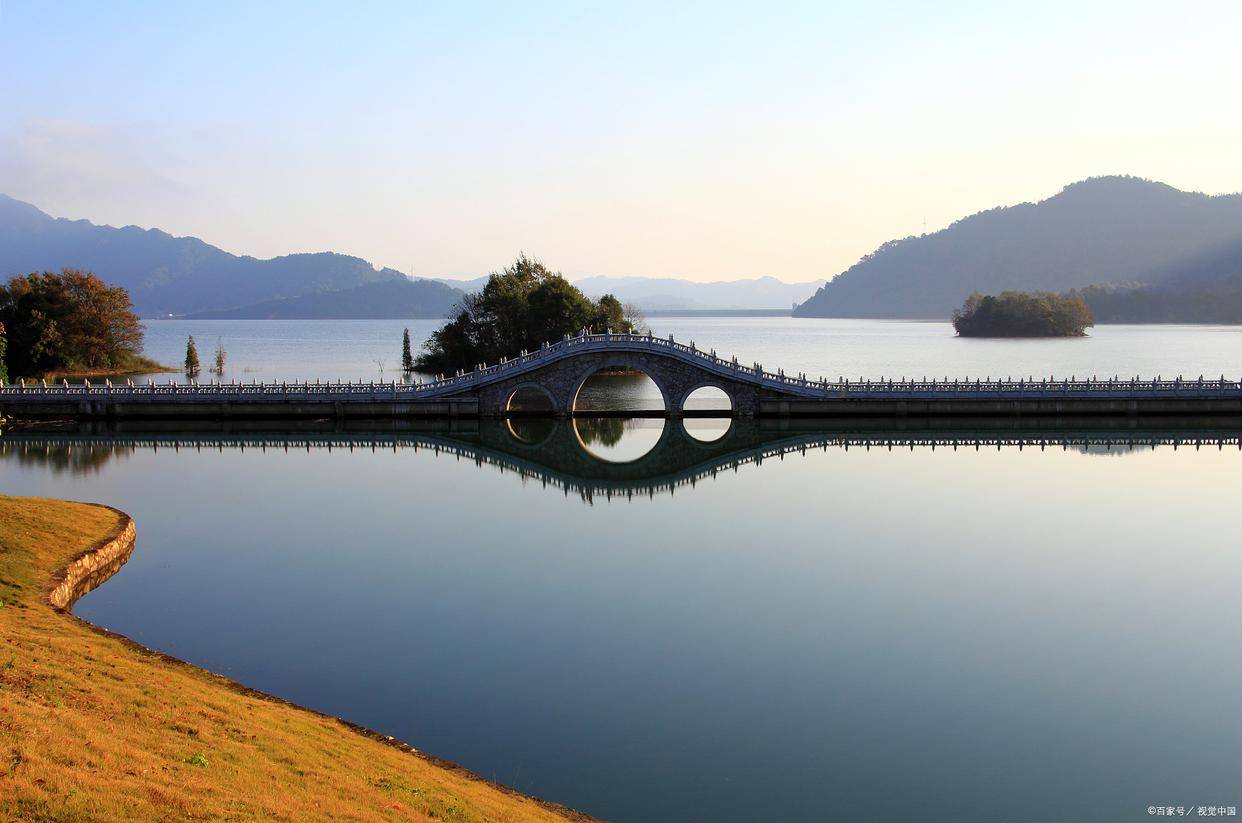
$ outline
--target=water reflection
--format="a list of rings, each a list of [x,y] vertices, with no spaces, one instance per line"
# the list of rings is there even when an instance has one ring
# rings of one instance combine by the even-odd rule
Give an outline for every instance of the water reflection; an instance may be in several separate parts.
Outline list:
[[[67,473],[76,476],[87,476],[100,473],[107,464],[115,459],[124,459],[134,452],[136,446],[112,443],[73,442],[60,439],[32,442],[0,436],[0,459],[15,461],[19,466],[47,468],[54,476]]]
[[[688,435],[696,440],[707,443],[718,441],[727,435],[732,426],[733,421],[729,418],[706,418],[688,417],[683,419],[683,425]]]
[[[551,437],[558,425],[557,419],[546,416],[522,417],[512,416],[506,418],[505,423],[508,430],[518,442],[527,445],[538,445],[543,443]]]
[[[573,428],[581,444],[588,453],[603,461],[613,463],[625,463],[637,460],[652,451],[660,441],[666,426],[666,420],[662,418],[636,418],[602,417],[589,418],[575,417],[572,421]]]
[[[612,820],[908,820],[912,809],[944,809],[953,820],[1123,820],[1142,815],[1152,785],[1174,797],[1231,797],[1242,752],[1242,658],[1236,653],[1242,563],[1231,513],[1242,491],[1241,421],[1036,420],[880,421],[738,420],[718,441],[702,442],[672,419],[656,447],[635,460],[612,464],[590,454],[570,420],[557,420],[541,444],[524,443],[505,422],[418,422],[368,432],[341,427],[153,432],[98,428],[0,437],[4,492],[108,502],[136,517],[141,542],[125,571],[78,604],[81,617],[260,689],[377,729],[501,781]],[[46,468],[109,452],[127,456],[78,477]],[[1111,448],[1136,455],[1118,462],[1077,454]],[[622,425],[616,447],[642,432]],[[1151,746],[1153,739],[1193,741],[1187,746]]]
[[[886,449],[1063,450],[1104,458],[1131,455],[1157,448],[1242,448],[1242,418],[1127,420],[1055,420],[972,419],[965,421],[907,421],[905,430],[893,430],[890,422],[723,418],[576,417],[516,416],[500,421],[397,421],[384,428],[337,428],[328,423],[306,424],[290,431],[287,423],[242,427],[202,422],[197,430],[178,428],[132,430],[91,424],[56,433],[10,430],[0,437],[0,460],[80,476],[99,474],[111,461],[128,458],[138,451],[197,451],[428,450],[464,458],[577,494],[583,498],[651,496],[712,479],[724,472],[814,450]]]

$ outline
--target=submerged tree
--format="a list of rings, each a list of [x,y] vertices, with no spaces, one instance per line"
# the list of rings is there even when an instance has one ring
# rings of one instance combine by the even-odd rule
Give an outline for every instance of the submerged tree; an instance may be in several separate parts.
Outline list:
[[[538,349],[545,341],[552,342],[585,329],[592,332],[630,332],[633,328],[620,302],[610,294],[593,302],[560,274],[549,270],[541,261],[521,254],[512,265],[492,274],[480,292],[467,295],[456,308],[453,317],[430,336],[414,366],[423,371],[469,370],[481,363],[495,363],[503,357],[517,356],[521,351]]]
[[[407,374],[413,372],[415,368],[415,363],[411,348],[410,334],[408,327],[403,331],[402,352],[401,356],[402,366],[402,371]]]
[[[200,373],[200,363],[195,341],[192,335],[189,335],[187,343],[184,365],[184,371],[187,378],[192,379],[196,379]]]
[[[1063,295],[1047,292],[1029,292],[1007,291],[997,296],[984,295],[977,292],[971,294],[960,309],[954,312],[952,323],[960,336],[1006,337],[1083,336],[1086,328],[1095,325],[1092,313],[1085,301],[1077,294]]]
[[[214,362],[212,370],[217,375],[222,377],[224,373],[227,353],[224,349],[222,342],[222,338],[218,338],[217,345],[214,356]]]

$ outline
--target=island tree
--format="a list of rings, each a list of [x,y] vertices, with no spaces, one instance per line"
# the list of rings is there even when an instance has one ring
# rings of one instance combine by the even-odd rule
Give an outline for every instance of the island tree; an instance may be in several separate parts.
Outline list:
[[[16,377],[48,376],[65,373],[118,373],[159,368],[140,356],[143,339],[143,330],[125,289],[108,285],[91,273],[67,269],[59,273],[46,272],[14,277],[0,287],[0,323],[7,329],[9,349],[6,358],[9,373]]]
[[[217,345],[214,356],[214,363],[211,370],[221,378],[224,373],[227,355],[222,342],[222,338],[218,338]]]
[[[198,377],[200,373],[200,363],[195,341],[192,335],[189,335],[187,343],[184,365],[184,371],[187,378],[194,379]]]
[[[536,350],[545,342],[555,341],[585,329],[591,332],[630,332],[633,328],[621,303],[613,295],[605,295],[597,301],[591,300],[559,273],[551,271],[540,261],[522,254],[504,270],[492,273],[481,291],[466,296],[455,309],[453,317],[431,335],[415,363],[416,368],[425,371],[469,370],[481,363],[496,363],[503,357],[517,356],[522,350]]]
[[[407,328],[403,330],[402,352],[401,356],[402,362],[402,371],[407,374],[412,373],[415,369],[415,361],[412,353],[409,329]]]
[[[1095,325],[1092,313],[1085,301],[1077,294],[1063,295],[1047,292],[1029,292],[1007,291],[997,296],[972,293],[960,309],[954,312],[952,321],[959,336],[1004,337],[1049,337],[1084,336],[1086,328]]]

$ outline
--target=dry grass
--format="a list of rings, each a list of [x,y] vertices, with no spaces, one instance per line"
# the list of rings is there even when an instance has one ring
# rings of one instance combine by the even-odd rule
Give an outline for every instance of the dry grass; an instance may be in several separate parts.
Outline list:
[[[520,821],[563,820],[575,814],[510,792],[463,771],[364,736],[338,721],[247,690],[208,672],[151,652],[51,608],[43,589],[55,571],[117,529],[122,519],[113,511],[96,506],[37,499],[0,497],[0,748],[0,820],[43,821],[157,820],[372,821],[387,820]]]

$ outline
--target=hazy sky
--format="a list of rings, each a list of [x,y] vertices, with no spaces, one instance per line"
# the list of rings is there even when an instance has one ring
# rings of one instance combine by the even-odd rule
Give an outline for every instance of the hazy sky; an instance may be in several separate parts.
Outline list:
[[[979,209],[1049,196],[1070,181],[1098,174],[1131,173],[1210,193],[1242,190],[1242,2],[738,3],[156,3],[0,0],[0,190],[62,216],[190,233],[234,252],[268,256],[294,251],[337,250],[425,276],[486,272],[526,249],[564,272],[725,279],[771,274],[790,280],[833,275],[887,239],[941,226]]]

